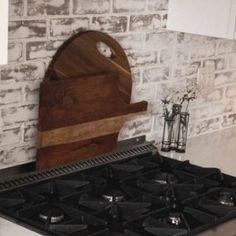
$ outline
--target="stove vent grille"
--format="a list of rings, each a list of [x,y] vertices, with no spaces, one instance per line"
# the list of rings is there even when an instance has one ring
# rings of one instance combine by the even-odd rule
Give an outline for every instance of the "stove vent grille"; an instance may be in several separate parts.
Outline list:
[[[155,153],[157,150],[153,143],[146,143],[140,144],[132,147],[124,148],[118,151],[105,154],[90,158],[85,160],[79,161],[58,167],[44,170],[31,172],[24,174],[17,175],[10,178],[5,178],[0,181],[0,192],[2,192],[13,189],[41,182],[47,180],[66,175],[75,173],[83,170],[102,165],[111,163],[117,161],[139,156],[150,153]]]

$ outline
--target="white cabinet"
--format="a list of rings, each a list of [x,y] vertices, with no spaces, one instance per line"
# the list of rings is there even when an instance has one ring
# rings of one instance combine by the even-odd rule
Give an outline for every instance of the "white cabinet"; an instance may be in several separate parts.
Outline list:
[[[8,2],[9,4],[8,0],[0,0],[0,65],[5,64],[7,64],[8,52],[8,7],[9,9]]]
[[[236,24],[236,0],[169,0],[169,9],[168,16],[167,29],[177,31],[210,36],[232,39],[236,38],[235,30]]]

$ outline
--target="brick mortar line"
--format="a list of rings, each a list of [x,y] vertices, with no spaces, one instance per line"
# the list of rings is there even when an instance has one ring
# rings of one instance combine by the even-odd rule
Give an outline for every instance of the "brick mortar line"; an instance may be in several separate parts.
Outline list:
[[[97,17],[101,17],[120,16],[128,16],[126,15],[137,16],[156,15],[158,14],[162,16],[162,17],[168,13],[167,10],[163,9],[164,10],[153,11],[147,10],[149,11],[142,11],[144,10],[136,11],[122,11],[118,12],[110,11],[102,13],[87,13],[83,12],[75,14],[72,12],[68,14],[61,14],[55,15],[45,14],[31,15],[25,14],[21,16],[10,16],[10,21],[15,21],[34,20],[39,20],[47,18],[53,19],[56,18],[69,18],[84,17],[88,16]],[[27,10],[26,8],[26,12],[27,14]]]
[[[12,124],[0,126],[1,130],[10,130],[14,129],[21,128],[23,124],[25,125],[29,125],[27,124],[31,125],[36,124],[38,123],[38,119],[36,119],[34,120],[28,121],[24,121]]]
[[[43,42],[47,42],[47,37],[45,36],[46,37],[42,37],[24,38],[9,38],[9,42],[15,43],[20,42],[27,42],[25,43],[32,42],[38,42],[42,41]],[[109,33],[110,35],[119,36],[137,35],[143,34],[146,35],[151,33],[151,29],[149,33],[149,31],[141,31],[117,32],[118,33],[114,32]],[[51,35],[50,40],[64,40],[72,35],[68,35],[66,36],[52,36]],[[164,33],[161,31],[157,33]],[[168,47],[164,48],[162,49],[167,49]],[[145,47],[143,50],[145,51]],[[90,29],[92,29],[91,27]],[[163,29],[162,27],[161,29]],[[145,38],[144,39],[145,41]],[[151,52],[151,49],[150,50]]]
[[[3,150],[10,151],[10,150],[12,147],[17,148],[27,146],[32,147],[36,147],[36,145],[32,143],[35,143],[33,142],[28,141],[23,143],[18,143],[17,145],[11,144],[4,145],[0,147],[0,151]]]
[[[219,132],[225,129],[236,127],[236,124],[231,125],[233,126],[226,127],[222,127],[222,125],[220,129],[218,129],[209,131],[194,135],[195,136],[189,136],[189,138],[199,137],[200,136],[210,134],[217,132]]]

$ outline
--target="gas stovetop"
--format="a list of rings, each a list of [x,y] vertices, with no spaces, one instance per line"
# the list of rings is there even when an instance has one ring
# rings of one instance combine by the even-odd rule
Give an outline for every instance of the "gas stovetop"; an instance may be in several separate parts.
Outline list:
[[[137,236],[143,235],[174,236],[194,235],[204,231],[236,217],[236,178],[221,173],[217,168],[204,168],[190,164],[188,161],[182,162],[164,157],[157,154],[153,145],[149,144],[143,144],[123,151],[111,154],[115,159],[101,157],[93,158],[87,162],[93,161],[93,165],[85,165],[86,161],[67,165],[67,173],[62,174],[63,167],[40,172],[36,172],[2,181],[0,197],[0,210],[1,214],[17,221],[21,224],[45,235],[70,236],[76,235],[87,236],[118,236],[122,235]],[[81,165],[81,169],[72,167]]]

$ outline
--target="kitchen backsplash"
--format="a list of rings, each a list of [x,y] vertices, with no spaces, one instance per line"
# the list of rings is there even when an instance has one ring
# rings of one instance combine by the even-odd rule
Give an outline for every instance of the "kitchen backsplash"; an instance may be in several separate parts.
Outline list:
[[[236,41],[212,38],[169,31],[165,29],[166,25],[168,0],[10,0],[9,41],[9,64],[5,66],[0,66],[0,168],[16,165],[34,160],[36,152],[37,120],[39,85],[43,78],[46,69],[52,57],[60,45],[73,34],[81,30],[91,29],[104,31],[115,37],[125,49],[132,67],[134,85],[133,92],[133,101],[144,100],[149,101],[149,110],[148,114],[127,122],[120,135],[120,140],[144,134],[150,139],[154,139],[159,143],[162,133],[162,111],[161,98],[189,86],[201,87],[197,82],[198,67],[214,67],[214,80],[208,86],[198,92],[198,98],[191,104],[190,109],[191,118],[189,132],[189,136],[194,136],[236,125]]]

